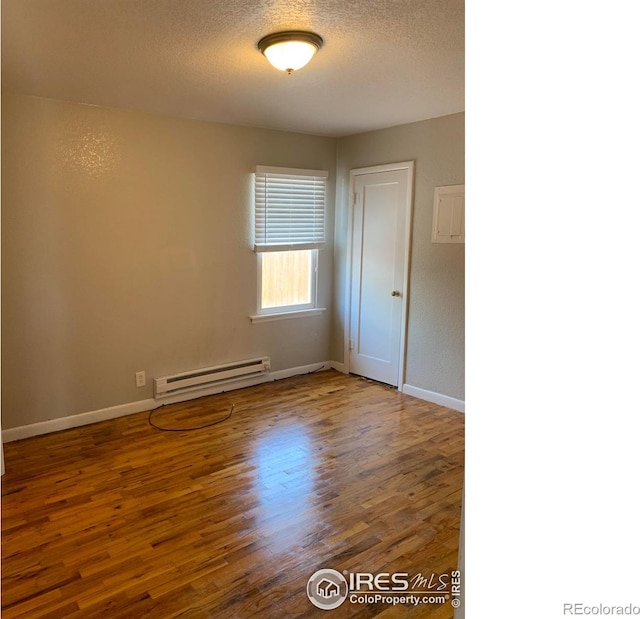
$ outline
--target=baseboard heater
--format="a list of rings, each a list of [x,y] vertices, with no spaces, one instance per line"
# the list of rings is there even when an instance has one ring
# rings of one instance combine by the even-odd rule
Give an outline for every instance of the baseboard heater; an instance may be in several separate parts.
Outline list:
[[[252,377],[268,373],[270,369],[270,357],[259,358],[247,360],[200,369],[154,379],[154,395],[156,399],[216,386],[229,384]]]

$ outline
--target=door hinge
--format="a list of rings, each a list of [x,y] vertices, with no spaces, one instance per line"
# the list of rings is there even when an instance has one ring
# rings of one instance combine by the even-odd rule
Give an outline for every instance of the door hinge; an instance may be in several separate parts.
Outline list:
[[[354,348],[354,340],[350,339],[349,340],[349,349],[351,352]]]

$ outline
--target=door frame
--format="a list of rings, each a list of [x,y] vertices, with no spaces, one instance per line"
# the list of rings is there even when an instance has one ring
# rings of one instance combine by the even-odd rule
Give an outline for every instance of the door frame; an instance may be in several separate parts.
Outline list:
[[[406,342],[408,307],[409,291],[409,281],[413,212],[414,188],[414,177],[415,161],[406,161],[398,163],[377,165],[354,169],[350,170],[349,182],[346,260],[345,310],[344,321],[345,326],[344,337],[344,368],[346,373],[350,372],[351,311],[352,301],[352,260],[354,227],[353,222],[356,197],[355,192],[356,176],[400,170],[407,170],[408,193],[405,208],[405,238],[403,292],[401,299],[401,321],[398,378],[398,391],[403,392],[406,364]]]

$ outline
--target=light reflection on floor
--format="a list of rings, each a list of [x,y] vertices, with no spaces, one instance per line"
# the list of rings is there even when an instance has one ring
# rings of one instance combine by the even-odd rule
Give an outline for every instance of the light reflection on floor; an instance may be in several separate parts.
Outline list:
[[[290,552],[293,548],[302,544],[305,537],[312,533],[317,524],[313,502],[318,463],[306,428],[294,420],[290,420],[268,430],[257,439],[255,451],[256,472],[255,487],[259,502],[257,518],[261,532],[266,532],[269,539],[269,549],[273,552]]]

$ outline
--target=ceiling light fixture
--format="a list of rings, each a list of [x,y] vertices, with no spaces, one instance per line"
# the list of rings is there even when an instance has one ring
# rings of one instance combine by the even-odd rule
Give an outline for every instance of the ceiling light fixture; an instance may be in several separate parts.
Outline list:
[[[270,34],[262,38],[257,44],[258,48],[274,67],[289,74],[305,66],[323,45],[323,38],[314,33],[305,31],[285,31]]]

